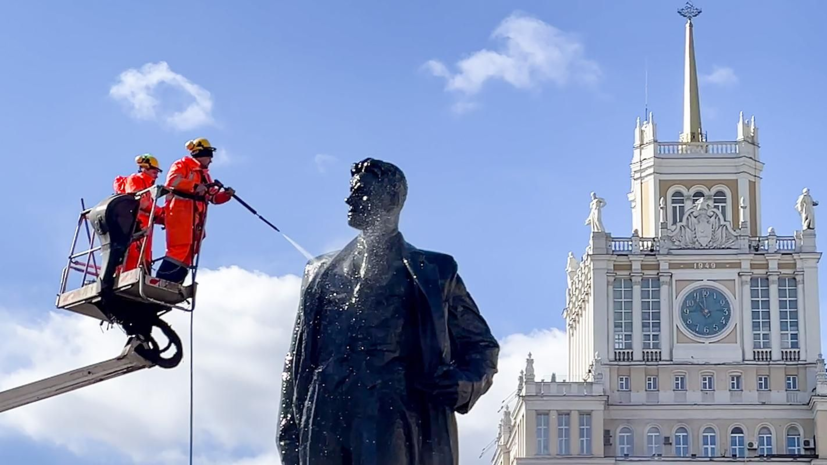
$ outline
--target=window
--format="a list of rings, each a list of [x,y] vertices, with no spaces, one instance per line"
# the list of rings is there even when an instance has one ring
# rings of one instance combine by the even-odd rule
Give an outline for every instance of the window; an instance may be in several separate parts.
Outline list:
[[[751,278],[750,284],[751,288],[752,329],[753,331],[753,347],[756,349],[768,349],[771,347],[770,342],[770,313],[769,290],[769,282],[767,277]]]
[[[710,374],[703,374],[701,377],[701,390],[706,391],[710,391],[714,390],[714,375]]]
[[[763,427],[759,430],[758,441],[758,452],[759,456],[765,456],[773,454],[772,434],[768,427]]]
[[[745,457],[746,450],[745,447],[745,437],[743,429],[739,427],[732,428],[730,435],[730,451],[731,455],[738,457]]]
[[[558,455],[570,455],[570,414],[566,413],[558,414]]]
[[[684,374],[678,374],[674,375],[674,385],[673,389],[676,391],[686,391],[686,375]]]
[[[727,195],[723,190],[719,190],[714,193],[713,198],[713,207],[718,210],[721,214],[724,220],[727,220]]]
[[[662,443],[659,429],[655,427],[651,427],[647,433],[647,452],[649,456],[654,456],[662,453]]]
[[[758,390],[761,391],[769,391],[770,389],[770,379],[768,375],[759,375],[757,379]]]
[[[704,457],[715,457],[716,455],[717,438],[714,429],[710,427],[704,429],[702,436],[702,442],[703,446],[702,451]]]
[[[801,435],[799,430],[796,426],[792,426],[788,428],[786,436],[786,442],[787,454],[792,454],[799,455],[802,453],[801,444]]]
[[[799,349],[799,343],[798,313],[797,298],[797,287],[795,278],[779,278],[779,287],[778,291],[779,297],[780,324],[781,340],[781,347],[785,349]]]
[[[632,280],[628,278],[621,278],[614,281],[614,323],[615,345],[616,350],[632,349]]]
[[[681,222],[685,213],[685,194],[679,191],[673,193],[671,197],[671,224],[673,225]]]
[[[675,434],[674,447],[675,455],[679,457],[685,457],[689,456],[689,436],[688,431],[685,427],[681,427],[676,430]]]
[[[730,388],[729,386],[730,391],[741,391],[742,389],[742,376],[739,374],[731,374],[730,377]]]
[[[643,338],[643,349],[661,349],[660,340],[661,320],[660,309],[660,280],[657,278],[643,278],[641,285],[642,334]]]
[[[618,390],[621,391],[629,391],[630,389],[630,380],[628,376],[619,376],[618,379]]]
[[[622,457],[627,455],[632,457],[633,453],[633,435],[632,430],[628,427],[623,427],[618,434],[618,456]]]
[[[537,446],[537,455],[549,455],[549,413],[537,413],[536,416]]]
[[[798,383],[798,376],[794,375],[789,375],[787,376],[786,377],[786,390],[789,391],[797,391],[799,390]]]
[[[579,417],[579,427],[580,455],[592,455],[592,418],[590,413],[581,413]]]
[[[657,391],[658,389],[658,377],[656,376],[647,376],[646,385],[646,390],[649,391]]]
[[[692,200],[693,204],[697,203],[697,201],[705,198],[705,193],[702,191],[697,191],[692,194]]]

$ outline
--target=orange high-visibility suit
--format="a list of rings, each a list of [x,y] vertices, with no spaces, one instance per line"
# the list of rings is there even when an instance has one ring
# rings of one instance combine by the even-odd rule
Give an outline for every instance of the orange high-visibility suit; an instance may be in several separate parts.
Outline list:
[[[153,231],[149,230],[146,236],[133,242],[128,249],[121,271],[128,271],[138,267],[140,251],[146,241],[143,259],[147,270],[151,270],[152,252],[152,237]],[[155,179],[143,171],[128,176],[124,181],[120,176],[115,182],[116,193],[127,194],[136,193],[149,188],[155,184]],[[137,219],[139,229],[146,229],[149,225],[149,219],[152,208],[152,198],[150,192],[145,192],[141,197]],[[156,207],[154,218],[155,224],[164,224],[164,211],[162,207]]]
[[[206,202],[221,204],[228,202],[232,197],[224,191],[200,196],[195,194],[195,189],[198,184],[208,184],[212,182],[208,169],[202,167],[200,163],[193,157],[187,156],[173,163],[168,173],[165,186],[175,192],[168,194],[165,209],[166,241],[166,250],[165,259],[177,265],[187,267],[191,266],[194,256],[198,253],[201,241],[206,237],[204,226],[204,221],[207,207]]]

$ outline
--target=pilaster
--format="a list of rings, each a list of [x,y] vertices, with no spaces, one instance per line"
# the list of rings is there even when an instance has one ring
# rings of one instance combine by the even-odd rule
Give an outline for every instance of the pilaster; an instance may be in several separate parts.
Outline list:
[[[607,360],[615,361],[614,338],[615,340],[614,329],[614,306],[613,291],[615,276],[615,272],[608,272],[606,276],[607,290],[607,303],[606,307],[608,311],[606,315],[607,329],[607,341],[608,347],[606,356]]]
[[[633,360],[638,361],[642,360],[642,348],[643,344],[642,337],[642,321],[641,298],[641,285],[642,277],[640,273],[633,273],[631,277],[633,285],[632,292],[632,317],[633,331],[632,338]]]
[[[580,434],[579,430],[580,420],[580,412],[577,410],[572,410],[570,416],[570,451],[572,456],[579,455],[580,447],[579,440]]]
[[[661,352],[662,360],[672,360],[672,321],[671,274],[662,272],[659,275],[660,287],[661,329],[660,327],[661,343]]]
[[[803,359],[809,362],[814,362],[818,354],[822,352],[821,348],[819,291],[818,274],[818,259],[814,258],[809,258],[804,260],[803,268],[804,294],[804,313],[800,313],[803,324],[810,328],[807,332],[807,358]]]
[[[812,328],[808,327],[806,303],[804,284],[804,271],[795,271],[796,289],[796,298],[798,318],[799,344],[800,359],[807,361],[808,345],[808,341],[810,337],[810,333],[814,333],[813,337],[819,337],[820,327],[816,325]]]
[[[744,356],[744,360],[749,361],[754,360],[754,343],[752,329],[752,319],[751,296],[750,288],[752,272],[740,272],[739,275],[741,286],[740,301],[741,305],[742,323],[741,321]]]
[[[780,314],[778,296],[778,280],[779,276],[777,271],[768,271],[770,307],[771,343],[771,361],[781,361]]]

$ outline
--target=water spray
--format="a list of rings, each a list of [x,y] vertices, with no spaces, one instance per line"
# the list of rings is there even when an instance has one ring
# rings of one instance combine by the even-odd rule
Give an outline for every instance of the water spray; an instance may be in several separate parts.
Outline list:
[[[314,257],[302,247],[273,224],[261,215],[252,207],[234,193],[231,196],[249,211],[256,216],[271,228],[282,235],[293,247],[309,260],[312,260]],[[224,185],[216,179],[212,184],[222,189],[225,189]]]

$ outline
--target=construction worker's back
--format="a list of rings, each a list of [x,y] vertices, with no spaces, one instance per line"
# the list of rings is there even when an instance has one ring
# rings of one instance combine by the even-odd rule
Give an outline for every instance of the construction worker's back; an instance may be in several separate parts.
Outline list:
[[[116,194],[134,194],[148,189],[154,185],[157,177],[161,170],[157,159],[150,154],[143,154],[136,157],[135,161],[140,170],[126,177],[118,176],[113,183],[113,187]],[[152,231],[147,231],[146,237],[133,242],[130,246],[125,257],[122,271],[128,271],[138,266],[142,248],[144,249],[143,260],[147,270],[151,268],[152,252]],[[151,195],[147,192],[141,195],[138,217],[138,228],[142,230],[148,227],[153,203]],[[154,224],[164,224],[164,210],[158,206],[155,211]]]

